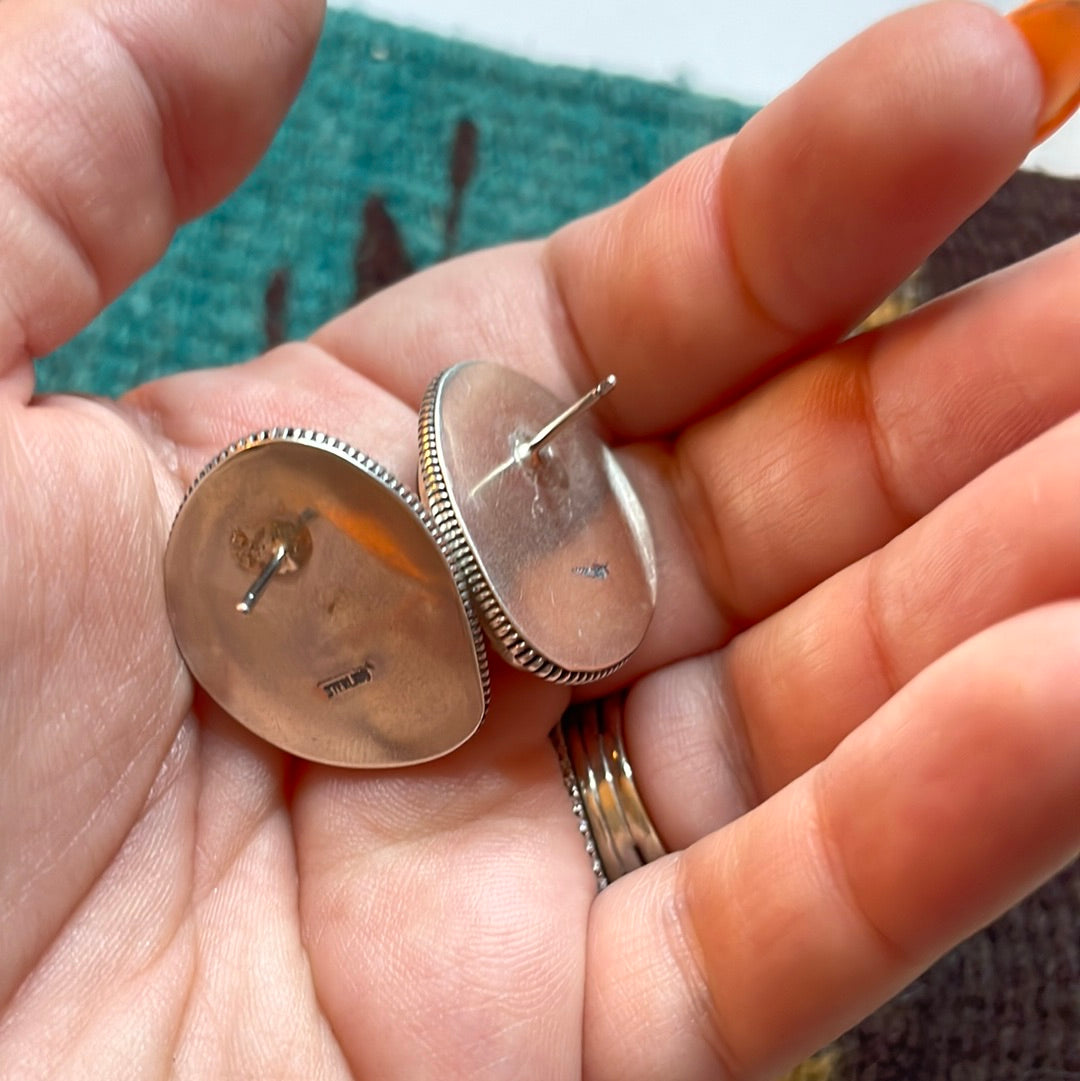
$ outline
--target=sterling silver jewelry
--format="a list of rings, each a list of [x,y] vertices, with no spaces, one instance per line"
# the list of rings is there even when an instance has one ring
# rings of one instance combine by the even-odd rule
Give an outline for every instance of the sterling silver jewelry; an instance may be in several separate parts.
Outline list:
[[[619,877],[665,855],[666,851],[638,793],[623,741],[624,696],[620,694],[600,700],[575,705],[566,711],[551,735],[562,766],[564,778],[600,891]]]
[[[490,684],[483,630],[504,659],[544,680],[578,684],[599,680],[617,669],[638,648],[652,617],[656,594],[656,560],[645,512],[615,455],[582,416],[616,385],[611,374],[567,408],[546,389],[520,373],[492,363],[469,362],[442,371],[428,388],[419,419],[419,497],[354,446],[309,428],[272,428],[227,446],[195,479],[174,521],[164,560],[166,606],[178,645],[192,674],[211,697],[260,738],[288,752],[318,762],[350,768],[388,768],[427,762],[455,750],[477,731],[488,709]]]

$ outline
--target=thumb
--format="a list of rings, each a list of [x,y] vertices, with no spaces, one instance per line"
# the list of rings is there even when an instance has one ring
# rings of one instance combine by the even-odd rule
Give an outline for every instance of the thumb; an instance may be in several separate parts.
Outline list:
[[[264,0],[258,3],[224,4],[217,0],[148,0],[138,5],[111,0],[54,0],[45,3],[0,5],[0,390],[27,399],[32,389],[31,360],[67,340],[163,253],[177,225],[219,201],[251,168],[272,137],[306,70],[321,24],[323,0]]]

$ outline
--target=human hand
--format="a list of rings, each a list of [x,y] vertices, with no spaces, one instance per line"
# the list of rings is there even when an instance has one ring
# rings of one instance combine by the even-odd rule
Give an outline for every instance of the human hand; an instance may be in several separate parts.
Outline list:
[[[264,144],[297,82],[318,25],[318,5],[304,0],[154,5],[80,3],[0,6],[5,111],[0,129],[0,437],[4,451],[0,656],[0,1074],[20,1076],[679,1078],[767,1076],[826,1042],[1074,855],[1080,842],[1076,545],[1080,378],[1072,361],[1078,245],[1067,245],[871,334],[833,344],[1018,165],[1034,135],[1044,100],[1037,70],[1017,31],[986,10],[953,3],[891,19],[840,52],[729,142],[703,150],[627,201],[540,242],[477,254],[415,277],[342,316],[313,337],[231,370],[186,373],[142,388],[116,404],[61,397],[31,403],[31,358],[51,349],[159,255],[175,224],[223,195]],[[161,563],[170,520],[194,472],[231,439],[276,423],[313,426],[343,437],[410,481],[415,469],[415,408],[432,374],[474,356],[518,366],[567,399],[612,370],[621,382],[599,411],[651,516],[659,557],[659,608],[643,648],[601,691],[627,687],[628,746],[642,794],[672,854],[598,896],[547,735],[567,703],[567,692],[496,665],[492,709],[479,735],[447,759],[403,771],[353,773],[296,763],[250,736],[192,688],[165,617]]]

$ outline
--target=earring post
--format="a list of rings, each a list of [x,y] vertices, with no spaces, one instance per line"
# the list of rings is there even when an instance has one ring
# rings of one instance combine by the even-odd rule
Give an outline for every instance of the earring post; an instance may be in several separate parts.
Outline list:
[[[281,543],[277,548],[272,558],[263,568],[242,599],[235,607],[238,612],[245,615],[250,614],[264,591],[283,563],[288,552],[287,544]]]
[[[545,426],[529,440],[519,445],[515,451],[515,459],[520,462],[540,452],[558,433],[564,426],[592,407],[616,386],[616,378],[614,374],[610,374]]]

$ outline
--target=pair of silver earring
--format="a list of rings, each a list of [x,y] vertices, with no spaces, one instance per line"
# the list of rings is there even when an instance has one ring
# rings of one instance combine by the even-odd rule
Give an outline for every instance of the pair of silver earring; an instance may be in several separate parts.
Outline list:
[[[405,766],[450,753],[476,732],[488,708],[490,692],[484,636],[512,664],[549,681],[583,683],[602,678],[625,662],[643,638],[656,602],[655,556],[644,510],[623,470],[591,425],[574,422],[615,385],[611,375],[567,409],[533,380],[496,364],[472,361],[445,370],[427,389],[419,418],[419,498],[375,461],[341,441],[308,429],[281,428],[259,432],[229,446],[200,472],[177,513],[165,557],[166,600],[176,640],[194,679],[229,713],[264,740],[306,759],[350,768]]]

